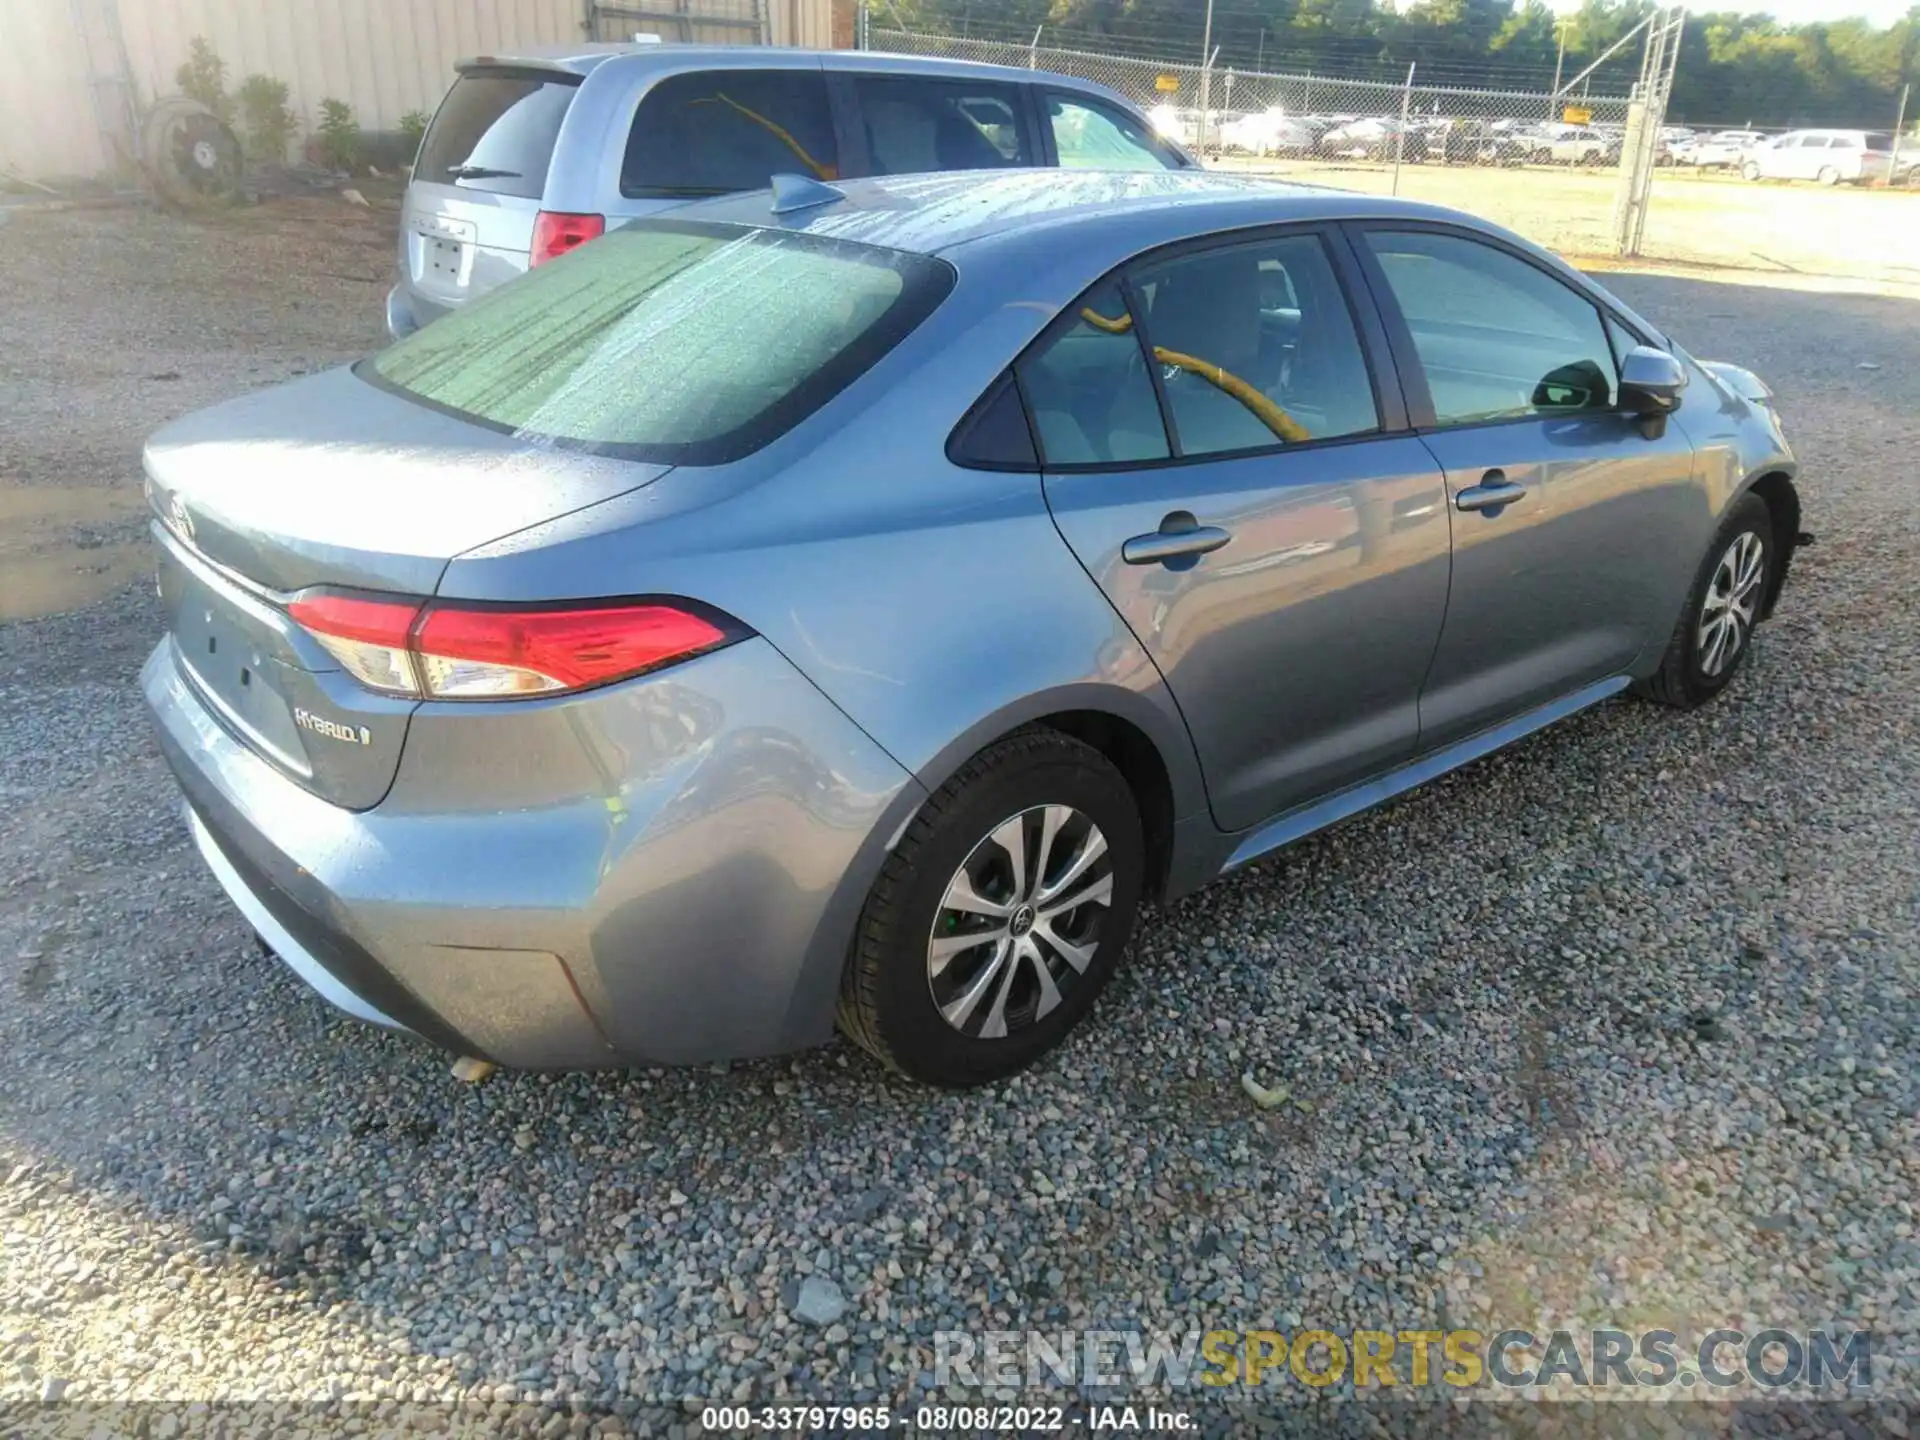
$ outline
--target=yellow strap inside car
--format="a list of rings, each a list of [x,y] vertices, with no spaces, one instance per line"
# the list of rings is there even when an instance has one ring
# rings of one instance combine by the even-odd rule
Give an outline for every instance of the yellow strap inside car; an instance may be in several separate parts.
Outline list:
[[[716,92],[713,96],[693,100],[689,104],[718,103],[726,105],[765,129],[790,149],[799,160],[811,170],[817,179],[830,180],[837,178],[836,167],[817,162],[791,133],[775,122],[721,92]]]
[[[1311,439],[1310,434],[1281,407],[1256,387],[1221,367],[1197,357],[1154,345],[1152,354],[1162,363],[1202,378],[1246,407],[1277,437],[1290,443],[1298,443]],[[1110,334],[1123,334],[1132,330],[1132,315],[1110,318],[1084,306],[1080,312],[1082,320]]]

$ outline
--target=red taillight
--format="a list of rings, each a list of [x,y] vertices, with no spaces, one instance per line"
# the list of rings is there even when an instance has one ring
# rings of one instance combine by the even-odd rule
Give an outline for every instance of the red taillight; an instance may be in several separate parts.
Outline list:
[[[531,245],[530,265],[536,266],[566,253],[603,234],[605,230],[605,217],[599,214],[583,214],[541,211],[536,216]]]
[[[408,643],[421,609],[419,602],[322,593],[295,600],[289,606],[289,614],[318,640],[359,682],[383,693],[419,694],[419,685]]]
[[[288,612],[362,683],[381,692],[437,698],[492,699],[566,692],[611,683],[714,649],[742,633],[692,610],[661,602],[540,609],[426,604],[322,592],[293,602]]]
[[[575,610],[525,611],[499,609],[429,608],[416,632],[414,644],[429,694],[458,698],[485,698],[580,689],[625,678],[715,647],[729,638],[724,630],[703,617],[665,605],[652,604]]]

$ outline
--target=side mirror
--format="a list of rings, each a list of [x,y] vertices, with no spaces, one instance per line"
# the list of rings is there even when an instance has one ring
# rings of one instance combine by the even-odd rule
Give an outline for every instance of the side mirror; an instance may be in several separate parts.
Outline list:
[[[1663,416],[1677,408],[1682,392],[1688,383],[1685,369],[1679,360],[1668,352],[1642,345],[1629,350],[1621,366],[1619,406],[1623,411],[1644,417]]]

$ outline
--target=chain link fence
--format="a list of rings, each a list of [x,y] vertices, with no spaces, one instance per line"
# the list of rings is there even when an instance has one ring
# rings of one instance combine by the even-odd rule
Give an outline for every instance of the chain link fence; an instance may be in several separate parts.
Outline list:
[[[1553,164],[1599,168],[1617,164],[1629,100],[1621,95],[1424,84],[1415,69],[1404,83],[1181,64],[1070,49],[876,28],[869,30],[872,49],[973,60],[1051,71],[1104,84],[1144,109],[1160,131],[1208,160],[1233,158],[1387,162],[1486,165]]]
[[[1211,67],[1108,52],[1090,37],[1046,44],[1047,31],[1028,42],[882,28],[876,15],[857,32],[873,50],[986,62],[1071,75],[1105,85],[1143,109],[1157,128],[1214,167],[1423,200],[1471,211],[1577,260],[1614,258],[1623,248],[1656,260],[1913,283],[1920,273],[1886,237],[1904,232],[1910,218],[1896,206],[1920,192],[1751,183],[1741,177],[1750,146],[1780,126],[1662,124],[1660,109],[1673,78],[1673,50],[1647,44],[1644,25],[1625,38],[1606,65],[1531,89],[1459,66],[1390,79],[1320,75],[1304,69]],[[1652,159],[1634,179],[1630,151],[1643,134]]]

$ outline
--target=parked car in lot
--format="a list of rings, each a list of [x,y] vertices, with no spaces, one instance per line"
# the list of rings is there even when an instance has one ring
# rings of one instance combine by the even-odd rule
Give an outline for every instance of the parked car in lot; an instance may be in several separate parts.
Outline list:
[[[580,47],[569,51],[490,56],[463,62],[420,147],[402,211],[396,281],[387,299],[387,330],[396,338],[627,219],[669,210],[703,197],[764,186],[773,173],[789,170],[822,178],[1030,165],[1075,168],[1180,168],[1194,163],[1123,98],[1097,85],[1047,72],[863,52],[678,45]]]
[[[1707,135],[1697,135],[1687,142],[1675,147],[1673,158],[1676,164],[1701,168],[1738,166],[1753,147],[1763,142],[1765,138],[1761,132],[1750,130],[1724,130]]]
[[[1123,957],[1140,901],[1164,900],[1630,687],[1683,708],[1712,700],[1742,668],[1801,537],[1794,460],[1757,378],[1694,358],[1588,278],[1512,234],[1438,206],[1194,170],[1127,174],[1026,170],[820,182],[808,177],[634,221],[357,364],[252,393],[168,425],[144,454],[169,629],[143,669],[144,691],[204,860],[271,948],[337,1005],[466,1053],[534,1069],[686,1062],[776,1053],[846,1033],[910,1076],[957,1085],[1000,1077],[1043,1054],[1083,1018]]]
[[[1427,136],[1419,126],[1409,123],[1402,138],[1401,123],[1397,118],[1365,117],[1338,126],[1325,132],[1320,138],[1317,148],[1321,155],[1331,158],[1353,158],[1391,162],[1396,156],[1408,163],[1422,163],[1429,153]]]
[[[1306,118],[1289,115],[1278,107],[1264,111],[1250,113],[1226,122],[1221,129],[1221,141],[1226,148],[1257,156],[1278,155],[1302,155],[1310,153],[1323,130]]]
[[[1554,122],[1540,125],[1526,138],[1529,148],[1529,157],[1533,162],[1575,165],[1597,165],[1619,160],[1621,140],[1591,127]]]
[[[1750,150],[1742,162],[1742,174],[1748,179],[1814,180],[1826,186],[1887,179],[1892,162],[1893,140],[1891,133],[1853,130],[1801,130],[1787,133]]]

